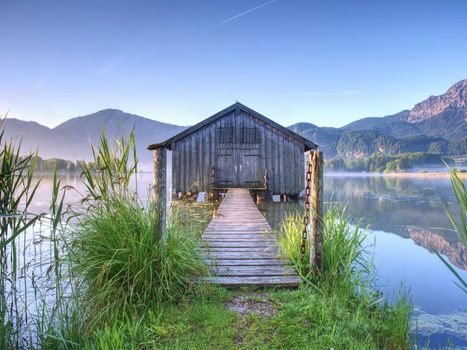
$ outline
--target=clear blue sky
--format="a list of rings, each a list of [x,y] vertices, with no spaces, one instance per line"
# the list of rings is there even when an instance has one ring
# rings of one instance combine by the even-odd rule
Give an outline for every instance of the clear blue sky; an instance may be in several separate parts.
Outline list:
[[[305,121],[324,126],[340,126],[360,117],[388,115],[406,109],[430,95],[441,94],[454,83],[467,77],[467,0],[378,1],[302,1],[296,0],[168,1],[63,1],[34,1],[0,0],[0,114],[10,111],[10,116],[39,122],[49,126],[54,126],[71,117],[88,114],[104,108],[116,108],[166,122],[185,125],[197,122],[238,100],[284,125]]]

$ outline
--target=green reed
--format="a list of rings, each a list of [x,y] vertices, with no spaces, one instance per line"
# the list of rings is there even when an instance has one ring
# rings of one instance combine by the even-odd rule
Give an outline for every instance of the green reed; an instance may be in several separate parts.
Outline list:
[[[115,145],[111,145],[103,129],[101,135],[100,140],[98,145],[91,145],[93,159],[92,163],[80,162],[80,166],[82,172],[81,176],[85,185],[87,190],[87,194],[83,200],[92,200],[100,204],[105,204],[105,201],[108,196],[123,195],[128,195],[131,178],[136,175],[138,171],[138,159],[136,153],[136,143],[133,129],[127,141],[123,135],[123,130],[121,137],[115,140]]]
[[[62,189],[55,168],[53,180],[51,205],[48,213],[37,213],[29,212],[41,179],[33,178],[37,160],[37,153],[24,155],[21,150],[21,143],[15,145],[12,140],[6,140],[2,120],[0,120],[0,223],[1,230],[0,249],[0,348],[4,349],[33,348],[40,347],[49,334],[50,329],[69,329],[69,325],[64,326],[63,322],[69,322],[75,313],[70,312],[73,292],[72,278],[69,274],[69,263],[65,258],[66,243],[63,234],[66,230],[64,203],[66,189]]]
[[[28,208],[32,201],[38,185],[33,185],[32,180],[37,158],[37,154],[25,157],[21,156],[21,146],[15,146],[11,140],[6,140],[3,128],[4,119],[0,119],[0,228],[0,330],[0,348],[20,347],[21,337],[18,325],[22,323],[19,308],[19,301],[20,295],[15,291],[18,280],[18,262],[17,247],[17,238],[30,227],[34,224],[38,217],[28,217]]]
[[[467,247],[467,191],[463,180],[459,176],[456,170],[449,168],[451,179],[451,185],[457,201],[457,216],[450,212],[446,208],[446,213],[458,235],[460,241],[466,249]],[[463,291],[467,294],[467,282],[439,252],[435,250],[436,254],[449,269],[455,278],[454,283]]]

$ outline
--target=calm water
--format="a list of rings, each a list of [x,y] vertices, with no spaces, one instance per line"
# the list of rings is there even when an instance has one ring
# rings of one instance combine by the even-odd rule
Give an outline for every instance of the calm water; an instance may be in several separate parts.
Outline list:
[[[454,210],[455,199],[448,178],[388,178],[380,176],[367,176],[347,174],[325,175],[325,200],[347,204],[348,211],[355,223],[362,218],[364,224],[370,224],[368,243],[374,245],[375,262],[378,269],[378,283],[389,299],[402,284],[408,289],[415,307],[413,322],[413,334],[418,333],[419,340],[422,345],[429,339],[431,346],[446,345],[449,337],[456,344],[455,348],[467,348],[467,299],[465,294],[453,284],[451,274],[433,252],[434,248],[449,259],[462,276],[466,276],[467,256],[455,233],[451,228],[451,224],[445,213],[445,209]],[[285,213],[303,209],[303,201],[283,203],[263,203],[260,208],[273,227],[278,227]],[[50,198],[51,177],[45,176],[39,189],[33,209],[38,212],[47,210]],[[78,204],[84,190],[77,176],[64,175],[61,182],[76,188],[68,192],[67,202]],[[152,179],[152,174],[146,173],[138,176],[140,195],[146,199]]]

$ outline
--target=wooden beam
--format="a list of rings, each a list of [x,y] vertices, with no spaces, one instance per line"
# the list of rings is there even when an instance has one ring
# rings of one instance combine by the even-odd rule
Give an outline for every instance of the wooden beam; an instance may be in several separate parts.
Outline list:
[[[154,171],[153,192],[153,198],[156,224],[155,227],[155,236],[157,240],[165,237],[167,218],[167,148],[158,148],[153,150]]]
[[[310,264],[313,269],[322,270],[323,266],[322,252],[323,250],[323,153],[320,151],[310,151],[310,158],[312,166],[312,177],[311,200],[311,218],[310,241]]]

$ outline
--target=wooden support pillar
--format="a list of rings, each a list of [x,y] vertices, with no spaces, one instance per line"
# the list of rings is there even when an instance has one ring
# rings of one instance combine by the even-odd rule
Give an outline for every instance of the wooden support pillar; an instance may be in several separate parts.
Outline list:
[[[310,152],[309,157],[309,161],[311,162],[312,178],[311,197],[310,248],[310,266],[314,269],[322,270],[323,266],[322,252],[323,250],[323,152],[315,150]]]
[[[153,199],[154,203],[155,219],[157,223],[155,227],[155,235],[157,240],[163,239],[166,233],[167,217],[167,148],[158,148],[153,150],[154,179],[153,182]]]

